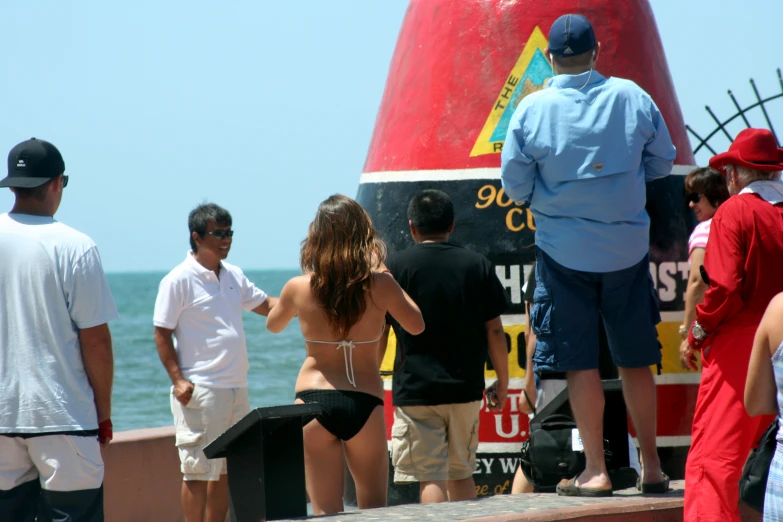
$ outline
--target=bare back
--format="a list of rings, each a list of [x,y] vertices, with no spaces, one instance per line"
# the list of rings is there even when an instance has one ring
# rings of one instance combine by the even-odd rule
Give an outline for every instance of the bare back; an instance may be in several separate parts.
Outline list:
[[[295,392],[314,389],[333,389],[362,391],[383,399],[383,387],[378,364],[378,343],[384,331],[387,308],[383,300],[383,293],[376,280],[384,275],[374,274],[370,292],[366,296],[366,310],[345,339],[337,337],[321,305],[317,302],[310,289],[310,275],[304,275],[291,280],[295,290],[293,298],[306,346],[307,354],[297,380]],[[353,349],[345,343],[340,345],[342,341],[352,341]]]

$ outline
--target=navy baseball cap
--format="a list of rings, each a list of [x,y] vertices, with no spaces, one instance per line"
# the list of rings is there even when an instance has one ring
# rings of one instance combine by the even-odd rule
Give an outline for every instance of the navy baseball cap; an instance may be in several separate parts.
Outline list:
[[[596,47],[596,40],[592,25],[584,16],[577,14],[567,14],[557,18],[550,29],[548,46],[551,54],[561,57],[568,57],[582,54],[588,52]]]
[[[64,160],[56,147],[47,141],[31,138],[31,139],[18,144],[10,150],[8,157],[8,176],[0,181],[0,187],[25,188],[35,188],[63,174],[65,170]]]

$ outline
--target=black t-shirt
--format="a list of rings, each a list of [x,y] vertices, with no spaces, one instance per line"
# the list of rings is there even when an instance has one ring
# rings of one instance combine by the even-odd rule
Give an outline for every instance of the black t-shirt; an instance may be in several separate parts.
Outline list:
[[[484,369],[488,351],[488,346],[485,322],[499,316],[508,307],[505,291],[490,262],[484,256],[449,243],[421,243],[390,256],[387,267],[400,285],[421,309],[426,328],[420,335],[414,336],[406,333],[392,317],[390,321],[397,337],[397,347],[393,380],[393,402],[394,406],[453,404],[481,400],[484,388]]]

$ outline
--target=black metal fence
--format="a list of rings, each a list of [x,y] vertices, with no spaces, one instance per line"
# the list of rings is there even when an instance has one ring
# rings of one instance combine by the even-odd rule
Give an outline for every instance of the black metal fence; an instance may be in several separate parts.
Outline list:
[[[717,136],[724,136],[732,143],[734,138],[727,128],[727,125],[739,119],[745,124],[746,128],[753,127],[747,117],[748,113],[756,109],[760,110],[766,122],[767,128],[775,134],[779,147],[780,145],[780,140],[777,136],[773,123],[768,110],[765,105],[774,100],[779,98],[783,98],[783,76],[781,76],[781,69],[778,67],[777,72],[778,81],[780,88],[780,92],[766,98],[762,98],[754,80],[750,79],[751,86],[756,99],[755,102],[745,107],[741,107],[735,96],[731,90],[727,92],[733,104],[736,108],[737,112],[727,119],[722,121],[718,118],[710,107],[706,105],[705,109],[718,126],[715,129],[704,137],[700,136],[691,126],[686,125],[687,131],[695,138],[697,145],[694,149],[694,155],[698,153],[702,148],[706,148],[712,155],[718,154],[717,150],[710,146],[710,140]]]

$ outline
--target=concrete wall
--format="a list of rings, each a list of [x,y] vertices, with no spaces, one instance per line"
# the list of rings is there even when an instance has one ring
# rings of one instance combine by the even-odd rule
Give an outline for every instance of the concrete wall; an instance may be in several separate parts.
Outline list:
[[[109,447],[103,451],[106,468],[104,483],[106,522],[184,522],[180,501],[180,494],[182,478],[178,454],[174,444],[174,426],[118,432]],[[560,520],[599,521],[606,522],[632,519],[647,522],[682,522],[682,499],[646,498],[639,497],[615,503],[587,506],[575,509],[557,509],[553,511],[509,514],[496,518],[492,517],[482,518],[482,522],[500,521],[538,522]],[[762,517],[742,504],[742,522],[758,521]],[[666,504],[657,507],[633,505],[646,502],[653,504]]]
[[[104,481],[106,522],[184,522],[180,500],[180,491],[182,478],[179,459],[174,440],[174,426],[120,432],[116,433],[112,442],[103,452],[105,464],[105,476]]]

